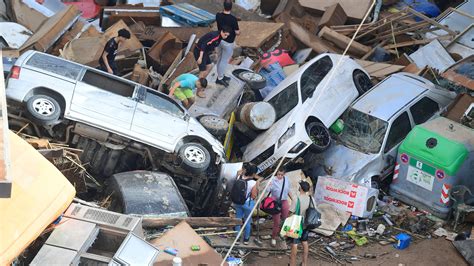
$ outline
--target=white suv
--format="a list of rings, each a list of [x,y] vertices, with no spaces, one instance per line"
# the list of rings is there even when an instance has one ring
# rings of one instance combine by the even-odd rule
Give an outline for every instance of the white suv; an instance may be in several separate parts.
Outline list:
[[[357,97],[371,88],[372,84],[369,77],[359,64],[350,58],[335,54],[321,54],[308,62],[280,83],[264,100],[272,105],[276,111],[276,122],[266,131],[261,134],[245,148],[243,157],[244,161],[251,161],[257,165],[260,173],[269,168],[278,160],[284,156],[287,162],[297,158],[309,147],[317,151],[323,151],[329,147],[331,139],[328,129]],[[338,69],[334,69],[339,60],[342,60]],[[333,80],[328,83],[328,78],[332,75]]]
[[[7,99],[21,104],[27,111],[31,119],[38,124],[48,127],[59,124],[65,121],[74,121],[153,147],[155,151],[168,154],[178,154],[182,161],[182,168],[195,173],[204,172],[213,160],[217,164],[224,161],[224,153],[223,146],[197,121],[188,115],[187,111],[167,95],[117,76],[53,56],[35,51],[27,51],[15,63],[10,73],[6,90]],[[109,136],[97,132],[88,134],[101,143],[114,143]],[[84,126],[76,126],[73,130],[86,134],[92,130],[85,130]],[[148,158],[153,161],[160,161],[155,158]]]

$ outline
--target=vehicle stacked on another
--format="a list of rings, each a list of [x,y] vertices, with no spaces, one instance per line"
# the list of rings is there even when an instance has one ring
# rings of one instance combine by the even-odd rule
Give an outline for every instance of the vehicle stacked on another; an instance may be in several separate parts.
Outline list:
[[[176,174],[177,183],[184,185],[194,197],[209,195],[216,184],[208,178],[219,172],[218,165],[225,161],[224,149],[221,143],[216,139],[195,119],[191,117],[184,108],[167,95],[139,84],[87,66],[82,65],[57,57],[35,51],[27,51],[17,60],[12,68],[7,82],[6,95],[10,104],[21,108],[9,108],[10,115],[28,124],[29,121],[19,115],[25,110],[28,118],[33,121],[37,130],[56,139],[84,150],[81,159],[83,163],[89,163],[89,170],[95,175],[107,177],[119,172],[140,169],[154,169],[164,168]],[[21,127],[17,120],[11,124]],[[192,202],[199,200],[193,197]]]
[[[323,153],[319,154],[308,154],[304,161],[316,163],[310,166],[313,170],[311,176],[323,176],[328,175],[348,181],[372,187],[380,187],[382,183],[393,171],[399,145],[415,125],[421,124],[438,115],[455,97],[455,93],[446,90],[436,86],[429,81],[421,77],[406,73],[398,73],[390,76],[382,81],[355,102],[351,106],[343,115],[344,128],[336,144],[332,146]]]
[[[244,161],[250,161],[257,165],[260,172],[270,169],[280,158],[285,157],[285,164],[301,156],[309,148],[318,152],[324,151],[330,146],[331,140],[330,134],[328,129],[355,99],[371,88],[372,84],[368,75],[356,62],[348,57],[335,54],[321,54],[308,62],[280,83],[264,100],[272,105],[276,112],[276,122],[267,130],[261,134],[246,147],[243,156]]]

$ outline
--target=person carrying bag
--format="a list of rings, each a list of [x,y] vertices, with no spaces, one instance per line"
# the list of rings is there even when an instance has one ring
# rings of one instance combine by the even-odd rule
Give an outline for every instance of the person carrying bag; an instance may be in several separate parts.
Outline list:
[[[307,220],[311,220],[310,223],[312,223],[313,218],[306,217],[309,215],[314,215],[308,211],[311,209],[310,205],[311,197],[307,195],[310,188],[309,182],[304,181],[300,181],[299,186],[299,194],[297,197],[296,202],[293,202],[290,211],[293,214],[288,218],[286,219],[283,228],[285,228],[285,225],[289,226],[288,228],[293,230],[291,233],[290,230],[283,232],[285,236],[293,238],[291,247],[290,264],[292,266],[296,265],[297,247],[300,242],[303,246],[303,254],[302,265],[304,266],[308,265],[308,256],[309,248],[307,240],[308,240],[309,229],[306,226],[308,222]]]
[[[262,202],[260,206],[261,210],[272,215],[273,224],[272,233],[271,246],[276,247],[276,238],[277,238],[281,228],[281,221],[287,219],[289,210],[289,205],[288,198],[292,200],[290,193],[290,185],[288,177],[285,176],[285,170],[278,170],[275,177],[272,180],[269,188],[270,190],[269,194]]]

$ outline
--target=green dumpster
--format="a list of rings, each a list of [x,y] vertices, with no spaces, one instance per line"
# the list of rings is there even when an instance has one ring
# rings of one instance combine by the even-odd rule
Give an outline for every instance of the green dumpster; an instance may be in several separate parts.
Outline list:
[[[437,118],[417,126],[410,132],[399,148],[393,179],[390,189],[389,194],[406,203],[428,211],[441,218],[447,218],[449,214],[452,203],[449,198],[449,189],[456,185],[464,185],[474,191],[474,130],[443,117]]]

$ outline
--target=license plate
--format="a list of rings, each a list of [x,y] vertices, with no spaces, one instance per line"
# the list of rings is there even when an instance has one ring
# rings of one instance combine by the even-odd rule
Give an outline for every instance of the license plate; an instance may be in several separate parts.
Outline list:
[[[430,191],[432,191],[435,177],[423,171],[412,166],[408,166],[407,179],[409,181],[413,183]]]
[[[278,160],[273,156],[269,158],[258,166],[259,172],[261,172],[268,168],[269,167],[270,167]]]

